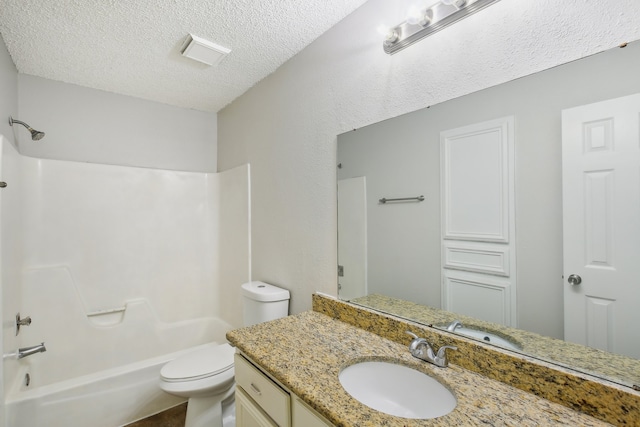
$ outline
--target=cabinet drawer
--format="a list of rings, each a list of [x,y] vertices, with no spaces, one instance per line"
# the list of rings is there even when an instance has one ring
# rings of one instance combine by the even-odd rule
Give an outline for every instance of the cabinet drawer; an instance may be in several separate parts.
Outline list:
[[[237,385],[241,387],[246,394],[250,397],[281,427],[290,427],[290,395],[284,391],[269,378],[245,359],[242,355],[235,354],[235,376]]]

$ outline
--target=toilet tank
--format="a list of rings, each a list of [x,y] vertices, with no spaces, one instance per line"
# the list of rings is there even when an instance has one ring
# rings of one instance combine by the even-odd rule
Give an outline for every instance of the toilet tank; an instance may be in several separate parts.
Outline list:
[[[253,281],[242,285],[243,304],[244,326],[248,326],[288,316],[289,302],[290,296],[289,291],[263,282]]]

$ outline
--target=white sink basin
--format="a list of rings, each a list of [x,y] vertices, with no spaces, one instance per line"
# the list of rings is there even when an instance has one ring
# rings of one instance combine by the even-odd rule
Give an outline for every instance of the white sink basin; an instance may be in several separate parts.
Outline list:
[[[352,397],[371,408],[395,416],[414,419],[426,419],[439,417],[450,413],[457,405],[456,398],[448,389],[435,379],[430,376],[411,368],[401,365],[378,361],[356,363],[340,371],[339,380],[343,387]]]
[[[494,344],[501,347],[513,350],[522,350],[521,346],[516,343],[497,335],[490,332],[480,330],[464,327],[457,327],[454,332],[469,337],[477,339]]]

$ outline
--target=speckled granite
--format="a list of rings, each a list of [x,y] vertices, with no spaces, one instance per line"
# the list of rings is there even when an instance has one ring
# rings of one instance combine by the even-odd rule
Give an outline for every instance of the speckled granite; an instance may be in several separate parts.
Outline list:
[[[410,338],[403,332],[408,329],[426,338],[437,347],[444,345],[457,345],[458,351],[450,353],[450,362],[466,369],[571,408],[616,425],[640,426],[640,393],[631,389],[584,374],[575,372],[526,356],[492,347],[467,338],[442,331],[389,315],[319,295],[313,295],[313,310],[399,343],[408,344]]]
[[[232,331],[227,334],[228,341],[266,371],[274,378],[337,426],[529,426],[603,426],[608,424],[572,410],[565,407],[453,365],[448,368],[439,368],[413,358],[405,346],[317,312],[310,311],[274,321]],[[455,394],[459,405],[449,414],[432,420],[412,420],[388,415],[371,409],[351,397],[340,385],[338,375],[342,368],[360,360],[384,360],[407,365],[435,377]],[[462,353],[468,349],[460,349],[457,353]]]
[[[444,327],[455,320],[460,320],[466,327],[485,330],[512,341],[519,345],[522,353],[604,378],[622,385],[631,387],[635,385],[640,388],[640,360],[634,359],[563,341],[518,329],[511,328],[426,306],[403,300],[380,295],[370,295],[350,301],[355,304],[400,317],[436,327]]]

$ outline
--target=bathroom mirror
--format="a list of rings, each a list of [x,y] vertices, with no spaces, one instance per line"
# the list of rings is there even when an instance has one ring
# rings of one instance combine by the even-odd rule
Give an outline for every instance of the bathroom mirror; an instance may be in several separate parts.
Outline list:
[[[636,388],[640,385],[640,362],[637,355],[616,354],[565,342],[565,286],[571,286],[563,275],[563,222],[575,219],[563,216],[562,110],[640,93],[640,41],[626,45],[468,95],[339,135],[337,144],[338,214],[338,295],[341,299],[445,329],[455,320],[486,333],[477,338],[491,343],[503,338],[515,346],[511,350],[549,361]],[[515,234],[514,321],[501,324],[472,316],[443,311],[442,274],[441,132],[505,117],[513,118],[515,153],[514,162]],[[612,323],[615,328],[636,328],[636,324]],[[467,295],[468,305],[473,306],[476,295]]]

